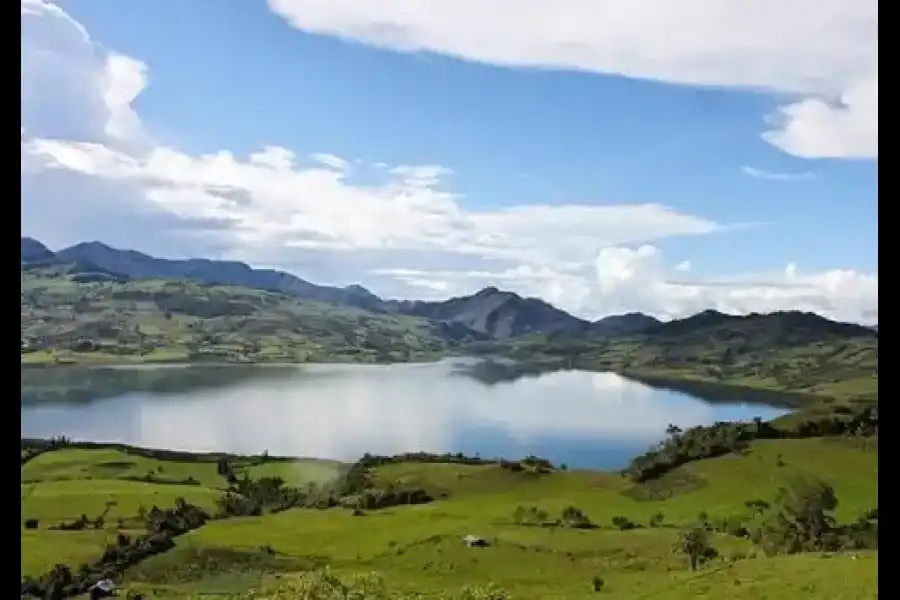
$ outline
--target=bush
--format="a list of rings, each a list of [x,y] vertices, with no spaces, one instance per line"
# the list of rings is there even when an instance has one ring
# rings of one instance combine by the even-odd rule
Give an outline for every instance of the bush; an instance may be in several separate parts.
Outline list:
[[[739,517],[730,517],[719,523],[715,528],[715,530],[728,535],[739,538],[744,538],[749,537],[750,532]]]
[[[312,572],[282,578],[274,585],[259,592],[249,592],[236,598],[247,600],[374,600],[414,600],[421,597],[416,594],[411,594],[390,588],[382,577],[374,573],[340,577],[327,570]],[[509,594],[504,590],[492,584],[485,586],[464,588],[456,593],[443,593],[434,600],[509,600]]]
[[[637,483],[656,479],[679,466],[696,460],[720,456],[731,453],[743,453],[751,441],[759,439],[797,438],[840,436],[877,440],[878,430],[878,405],[860,403],[850,407],[832,407],[824,414],[813,410],[797,413],[788,424],[779,426],[758,420],[751,423],[731,422],[718,422],[711,426],[699,426],[683,431],[673,425],[666,431],[669,437],[656,447],[633,459],[624,473]],[[779,456],[776,462],[777,466],[784,466],[783,458]]]
[[[549,516],[547,512],[537,507],[524,507],[520,506],[513,512],[513,518],[516,523],[523,525],[541,525],[545,523],[549,520]]]
[[[766,514],[761,525],[752,534],[752,538],[769,554],[790,554],[802,552],[836,550],[840,545],[839,533],[833,514],[838,502],[832,487],[821,481],[810,479],[797,479],[787,486],[780,489],[773,506]]]
[[[107,545],[101,558],[93,563],[84,565],[74,575],[66,565],[59,565],[36,580],[28,578],[21,582],[21,594],[42,598],[60,598],[76,596],[86,593],[89,587],[101,579],[113,577],[148,557],[167,551],[174,546],[174,538],[206,523],[209,517],[203,510],[178,498],[174,508],[165,510],[154,507],[146,514],[146,533],[134,539],[124,534],[119,533],[114,543]],[[76,523],[82,528],[90,522],[84,514]]]
[[[693,571],[697,569],[699,565],[717,555],[716,550],[710,545],[707,529],[701,526],[696,526],[682,532],[677,549],[681,553],[688,557],[689,564],[689,568]]]
[[[746,507],[750,509],[755,514],[760,514],[769,509],[771,504],[763,500],[759,499],[752,499],[754,500],[749,500],[744,503]]]
[[[563,510],[560,519],[560,525],[571,528],[584,529],[593,528],[594,526],[586,514],[580,509],[573,506],[569,506]]]
[[[612,518],[612,525],[622,531],[635,529],[640,528],[638,524],[623,516],[616,516]]]

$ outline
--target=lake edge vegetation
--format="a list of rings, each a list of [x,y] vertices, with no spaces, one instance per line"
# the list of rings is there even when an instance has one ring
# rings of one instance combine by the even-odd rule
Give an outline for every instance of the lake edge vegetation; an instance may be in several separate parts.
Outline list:
[[[226,485],[210,514],[180,498],[168,510],[154,507],[141,516],[147,531],[139,535],[121,533],[94,563],[82,565],[58,565],[41,576],[22,579],[22,592],[38,597],[73,597],[101,579],[126,576],[129,568],[147,558],[174,548],[176,537],[217,520],[273,514],[289,510],[345,510],[360,518],[383,509],[436,502],[447,499],[447,494],[416,484],[380,480],[373,472],[386,467],[458,465],[464,467],[494,467],[514,477],[539,478],[566,470],[534,455],[517,461],[448,454],[411,453],[394,456],[366,455],[341,470],[338,479],[322,486],[294,487],[277,477],[252,478],[240,467],[288,462],[288,457],[243,457],[225,454],[200,454],[138,448],[117,444],[86,443],[61,438],[50,440],[22,440],[22,466],[46,453],[70,449],[113,449],[128,455],[159,460],[213,462]],[[781,487],[775,498],[746,500],[743,513],[713,519],[701,513],[694,524],[686,525],[673,552],[684,556],[688,570],[700,569],[718,556],[711,535],[725,535],[751,542],[764,555],[775,556],[809,552],[839,552],[877,550],[877,499],[852,522],[840,523],[832,515],[837,502],[834,487],[818,479],[798,478]],[[866,405],[834,405],[835,411],[769,422],[721,423],[682,431],[673,426],[659,447],[633,460],[621,475],[637,486],[651,485],[678,467],[728,454],[744,455],[755,441],[823,438],[853,447],[862,444],[877,451],[877,403]],[[510,521],[524,527],[590,529],[627,531],[671,527],[660,512],[641,524],[626,516],[615,516],[608,525],[594,523],[584,510],[576,506],[563,507],[556,517],[538,506],[510,506]],[[362,585],[387,591],[389,587],[376,576],[353,578],[328,574],[319,567],[284,584],[291,589]],[[460,598],[506,598],[505,592],[496,585],[460,591]],[[94,520],[85,516],[72,522],[54,524],[51,528],[73,530],[99,526]],[[401,591],[391,591],[389,597],[404,597]],[[593,585],[604,587],[600,577]]]

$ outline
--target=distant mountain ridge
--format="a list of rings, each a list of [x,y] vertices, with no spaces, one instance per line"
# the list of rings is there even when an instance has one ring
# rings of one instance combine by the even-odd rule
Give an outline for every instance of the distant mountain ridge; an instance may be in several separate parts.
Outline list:
[[[766,334],[773,338],[779,338],[781,342],[791,343],[787,338],[804,339],[812,334],[822,338],[831,337],[877,337],[877,330],[867,326],[833,321],[810,312],[794,311],[779,311],[765,314],[753,313],[746,315],[729,315],[713,310],[707,310],[686,318],[658,324],[644,329],[642,333],[659,338],[675,338],[683,342],[691,337],[704,336],[711,334],[733,336],[752,330],[754,334]]]
[[[35,263],[53,260],[55,255],[52,251],[39,241],[26,237],[21,237],[21,264]]]
[[[255,269],[242,262],[204,259],[173,260],[158,258],[137,251],[116,249],[100,242],[85,242],[54,252],[33,238],[21,237],[21,266],[23,270],[56,266],[84,280],[112,277],[118,280],[139,279],[185,279],[205,284],[248,287],[279,293],[295,297],[362,309],[373,313],[405,315],[423,318],[440,323],[457,338],[469,331],[474,339],[508,340],[531,334],[541,334],[583,337],[600,337],[642,333],[662,338],[706,335],[716,331],[750,328],[768,329],[776,338],[788,331],[808,332],[814,330],[825,335],[877,335],[877,329],[832,321],[811,313],[788,312],[765,315],[731,316],[710,309],[687,318],[664,323],[640,312],[606,317],[592,323],[574,316],[538,298],[525,298],[515,293],[488,287],[472,295],[456,297],[443,301],[414,301],[382,299],[360,285],[341,287],[318,285],[284,272],[270,269]]]
[[[439,302],[390,300],[381,298],[359,285],[340,287],[318,285],[284,272],[267,269],[255,269],[241,262],[204,259],[173,260],[157,258],[137,251],[116,249],[100,242],[83,242],[54,253],[36,239],[22,237],[22,269],[53,264],[69,267],[69,273],[105,274],[130,279],[162,278],[167,279],[186,279],[214,285],[232,285],[262,289],[298,297],[358,308],[378,313],[417,316],[469,329],[496,339],[508,339],[531,333],[561,333],[578,334],[591,331],[602,332],[604,319],[595,324],[578,318],[543,301],[488,287],[475,294]],[[609,330],[618,333],[632,326],[644,326],[658,322],[641,314],[642,320],[622,321],[622,317],[614,317]]]

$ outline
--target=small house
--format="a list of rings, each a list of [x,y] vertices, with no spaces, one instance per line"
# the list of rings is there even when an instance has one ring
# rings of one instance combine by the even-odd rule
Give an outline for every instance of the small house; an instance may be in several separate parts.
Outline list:
[[[104,579],[99,581],[89,588],[89,596],[91,600],[98,600],[102,598],[107,598],[115,595],[115,585],[110,579]]]

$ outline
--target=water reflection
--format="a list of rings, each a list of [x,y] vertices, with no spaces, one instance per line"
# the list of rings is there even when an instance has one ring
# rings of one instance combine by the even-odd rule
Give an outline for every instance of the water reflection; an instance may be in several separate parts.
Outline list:
[[[684,427],[721,420],[776,416],[784,409],[750,404],[712,404],[672,390],[659,390],[612,374],[565,371],[515,378],[496,377],[484,384],[484,366],[471,371],[472,361],[447,361],[429,365],[268,367],[242,368],[72,369],[66,374],[43,371],[44,378],[23,372],[22,436],[44,437],[62,434],[77,438],[200,451],[226,451],[324,457],[351,460],[366,452],[386,454],[419,450],[513,457],[534,453],[577,467],[620,467],[631,456],[659,440],[669,422]],[[59,400],[78,399],[70,404],[38,402],[54,396]],[[64,393],[69,380],[73,385],[71,398]]]

